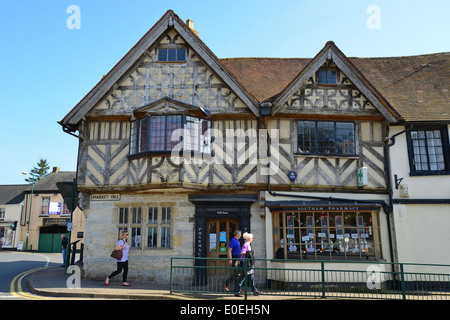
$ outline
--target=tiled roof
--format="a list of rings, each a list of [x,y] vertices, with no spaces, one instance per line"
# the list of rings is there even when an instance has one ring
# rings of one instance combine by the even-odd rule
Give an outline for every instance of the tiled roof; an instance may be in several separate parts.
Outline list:
[[[73,181],[76,177],[76,172],[72,171],[61,171],[57,172],[52,172],[36,183],[34,185],[34,192],[55,192],[59,193],[59,190],[56,184],[58,182]],[[31,192],[31,185],[26,189],[26,192]]]
[[[406,121],[450,121],[450,97],[449,93],[450,87],[450,52],[413,56],[374,58],[348,58],[352,63],[383,96],[402,117]],[[245,88],[251,94],[260,102],[271,99],[282,91],[292,80],[311,60],[307,58],[228,58],[220,60]]]
[[[271,99],[283,90],[311,60],[310,58],[226,58],[219,61],[231,72],[250,94],[251,94],[260,102]]]
[[[28,188],[31,185],[27,184],[23,184],[25,185],[0,185],[0,205],[19,204],[23,201],[24,197],[24,190]]]

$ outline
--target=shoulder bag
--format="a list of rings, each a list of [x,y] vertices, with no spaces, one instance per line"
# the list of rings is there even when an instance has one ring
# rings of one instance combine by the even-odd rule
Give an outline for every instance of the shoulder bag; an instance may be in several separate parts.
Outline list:
[[[123,255],[123,254],[122,250],[113,250],[111,254],[111,258],[112,257],[117,260],[121,260]]]

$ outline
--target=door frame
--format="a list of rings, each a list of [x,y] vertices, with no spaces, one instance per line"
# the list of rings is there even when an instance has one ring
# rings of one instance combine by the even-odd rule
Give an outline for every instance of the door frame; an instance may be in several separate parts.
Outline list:
[[[258,194],[239,194],[235,195],[225,194],[219,194],[197,195],[188,195],[189,201],[195,204],[195,213],[194,217],[195,221],[194,255],[195,258],[207,258],[207,220],[224,219],[233,219],[238,221],[239,231],[246,232],[250,232],[250,220],[251,216],[250,209],[251,205],[258,200]],[[195,283],[199,285],[206,285],[206,270],[200,268],[196,268],[196,272]],[[195,266],[206,266],[206,259],[195,259]]]
[[[216,229],[216,244],[221,242],[220,239],[220,223],[225,221],[227,225],[226,228],[226,232],[227,234],[225,244],[225,248],[228,248],[229,241],[231,240],[230,235],[235,231],[230,229],[230,223],[234,223],[237,230],[239,227],[239,221],[236,219],[232,219],[224,218],[222,219],[207,219],[207,231],[206,229],[207,234],[206,239],[207,237],[207,252],[206,254],[208,258],[227,258],[227,251],[223,252],[220,252],[220,245],[216,245],[217,250],[216,253],[211,253],[210,248],[210,240],[211,240],[210,236],[211,232],[209,227],[212,222],[217,222]],[[217,241],[217,235],[219,235],[219,241]]]

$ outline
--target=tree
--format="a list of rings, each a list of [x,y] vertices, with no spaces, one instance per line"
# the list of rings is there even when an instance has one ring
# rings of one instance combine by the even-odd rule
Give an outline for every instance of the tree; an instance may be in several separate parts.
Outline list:
[[[32,169],[31,169],[29,177],[24,180],[27,182],[32,183],[33,181],[33,176],[35,181],[36,182],[42,179],[46,176],[47,176],[47,173],[50,168],[46,159],[41,158],[38,162],[36,167]]]

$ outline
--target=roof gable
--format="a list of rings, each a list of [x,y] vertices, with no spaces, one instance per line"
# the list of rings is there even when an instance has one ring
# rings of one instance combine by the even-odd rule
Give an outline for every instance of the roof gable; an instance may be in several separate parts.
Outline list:
[[[336,66],[358,89],[370,102],[389,122],[394,123],[398,122],[399,115],[391,108],[389,104],[361,73],[358,69],[354,67],[350,60],[341,52],[333,42],[329,41],[325,46],[303,69],[286,87],[275,99],[272,104],[272,115],[278,112],[287,101],[299,90],[301,86],[311,78],[318,69],[327,63],[327,61],[332,61]]]
[[[208,66],[230,89],[256,116],[259,116],[259,108],[256,100],[250,95],[245,90],[242,86],[226,69],[217,58],[189,27],[170,9],[164,15],[138,42],[88,94],[59,122],[64,127],[68,127],[74,131],[80,120],[112,89],[118,86],[117,82],[127,73],[154,43],[170,29],[173,28]]]

